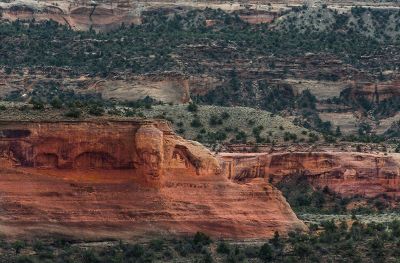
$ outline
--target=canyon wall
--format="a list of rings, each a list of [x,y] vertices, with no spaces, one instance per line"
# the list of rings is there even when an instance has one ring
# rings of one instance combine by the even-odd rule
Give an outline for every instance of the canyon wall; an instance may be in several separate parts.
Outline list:
[[[250,154],[240,153],[234,154],[221,153],[219,158],[222,160],[223,170],[224,174],[232,180],[242,182],[248,181],[254,178],[268,178],[269,181],[275,183],[280,181],[283,177],[293,175],[297,173],[304,174],[314,186],[318,186],[322,188],[326,186],[332,190],[344,196],[356,196],[374,197],[384,194],[391,197],[396,198],[400,197],[400,154],[394,154],[387,155],[379,154],[373,154],[353,152],[285,152],[272,154],[260,153]]]
[[[29,20],[42,21],[46,21],[51,20],[67,26],[72,29],[77,30],[87,30],[92,29],[98,31],[109,31],[118,28],[123,24],[128,25],[141,23],[140,10],[140,6],[132,5],[126,6],[122,3],[97,4],[95,1],[83,3],[64,1],[59,1],[55,3],[46,2],[24,1],[10,1],[10,3],[0,3],[0,10],[2,14],[2,19],[10,21],[20,20],[31,21]]]
[[[292,230],[306,230],[305,226],[296,216],[280,192],[261,177],[244,184],[233,181],[222,175],[220,164],[213,154],[196,142],[187,141],[174,134],[167,123],[162,121],[104,121],[48,122],[0,122],[0,233],[12,237],[21,236],[25,238],[58,234],[88,239],[146,237],[166,234],[171,235],[191,234],[202,231],[214,237],[241,238],[261,238],[270,237],[277,231],[284,234]]]
[[[96,31],[109,31],[117,28],[122,25],[141,24],[143,18],[142,13],[156,9],[177,10],[198,8],[203,9],[207,7],[216,9],[220,8],[226,11],[244,10],[257,5],[246,5],[238,3],[205,1],[203,2],[195,2],[189,1],[176,3],[172,1],[151,2],[147,1],[49,1],[41,1],[39,2],[27,0],[21,1],[12,1],[0,3],[1,19],[9,21],[21,20],[28,21],[45,21],[52,20],[58,23],[65,25],[74,30],[87,30],[92,29]],[[245,14],[241,16],[246,21],[250,23],[264,23],[272,21],[277,11],[281,10],[284,5],[278,4],[278,7],[274,7],[264,4],[262,8],[255,13]]]
[[[203,9],[208,8],[221,9],[227,12],[231,12],[236,11],[243,20],[254,24],[271,22],[277,15],[286,10],[290,9],[289,2],[277,1],[272,2],[249,1],[245,3],[222,1],[181,1],[179,2],[170,0],[158,1],[133,1],[129,0],[121,1],[96,1],[82,0],[78,1],[74,0],[39,1],[23,0],[11,0],[0,3],[0,11],[2,15],[0,19],[11,21],[20,20],[28,20],[43,21],[52,20],[76,30],[87,30],[92,29],[98,31],[110,31],[122,25],[141,24],[143,18],[142,13],[148,11],[152,11],[156,9],[175,10],[189,9]],[[291,5],[296,6],[304,4],[300,1],[290,1]]]
[[[220,1],[175,1],[171,0],[157,1],[135,1],[127,0],[121,1],[67,0],[58,0],[52,1],[44,0],[40,1],[24,0],[12,0],[0,2],[0,19],[10,21],[21,20],[34,21],[45,21],[52,20],[69,27],[74,30],[87,30],[92,29],[96,31],[109,31],[117,28],[122,25],[141,24],[143,17],[143,12],[150,11],[157,9],[173,10],[192,9],[203,9],[207,8],[220,9],[226,12],[237,12],[240,17],[245,21],[252,24],[269,23],[293,7],[302,6],[305,1],[248,1],[244,2]],[[357,5],[373,8],[399,8],[398,3],[385,1],[385,3],[373,3],[370,1],[360,1]],[[350,10],[355,4],[351,1],[329,1],[329,8],[335,9],[341,12]],[[213,24],[213,21],[208,21],[208,25]],[[319,3],[314,4],[308,3],[311,5],[318,5]]]
[[[0,150],[2,163],[12,167],[16,166],[29,167],[65,168],[90,169],[94,168],[107,169],[132,169],[140,171],[148,180],[176,169],[184,169],[185,173],[208,175],[218,173],[219,165],[211,153],[199,144],[188,142],[175,135],[166,122],[125,122],[107,121],[103,122],[0,122]]]
[[[198,143],[185,140],[173,133],[166,121],[125,121],[103,120],[105,121],[24,122],[0,121],[0,232],[11,237],[33,237],[59,234],[80,238],[98,239],[111,238],[153,237],[159,235],[173,235],[192,234],[197,231],[202,231],[214,237],[233,238],[263,238],[273,236],[275,230],[284,235],[293,230],[306,231],[306,226],[296,216],[278,189],[272,186],[283,178],[298,173],[305,175],[314,186],[325,187],[345,196],[355,196],[373,197],[384,194],[395,199],[400,196],[399,178],[400,154],[387,155],[352,152],[301,152],[261,153],[221,153],[216,156]]]
[[[341,92],[341,96],[345,99],[352,101],[362,98],[372,103],[378,104],[383,101],[395,98],[400,96],[400,89],[399,91],[400,84],[400,80],[396,79],[391,81],[372,83],[371,82],[363,83],[361,82],[356,84],[354,83],[345,89]]]

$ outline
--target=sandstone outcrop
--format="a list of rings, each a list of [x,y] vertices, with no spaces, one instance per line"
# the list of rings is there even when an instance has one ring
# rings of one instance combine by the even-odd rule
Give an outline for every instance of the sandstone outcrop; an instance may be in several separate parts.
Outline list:
[[[190,234],[200,230],[216,237],[243,238],[256,238],[271,237],[276,230],[283,234],[295,229],[304,230],[305,226],[296,216],[279,191],[264,179],[259,178],[244,184],[230,180],[222,174],[220,164],[213,154],[196,142],[187,141],[174,134],[166,121],[116,121],[36,122],[8,122],[2,121],[0,127],[0,233],[12,236],[22,235],[26,238],[31,236],[60,234],[83,238],[129,238],[152,234]]]
[[[8,163],[12,166],[33,167],[47,167],[61,169],[66,168],[87,169],[136,169],[142,171],[144,176],[150,176],[154,173],[162,175],[177,166],[190,172],[205,175],[218,174],[219,166],[217,161],[208,150],[199,144],[188,142],[175,135],[166,122],[137,122],[131,121],[79,122],[0,122],[0,149],[3,163]]]
[[[8,3],[0,3],[0,10],[2,14],[2,19],[10,21],[21,20],[25,20],[45,21],[52,20],[58,23],[65,25],[74,30],[87,30],[92,29],[98,31],[107,31],[118,28],[123,24],[128,25],[141,23],[140,10],[140,6],[137,6],[133,3],[127,6],[113,2],[107,3],[98,3],[95,1],[80,2],[68,1],[60,1],[56,3],[44,1],[40,2],[26,0],[22,1],[11,1]]]
[[[373,197],[384,194],[390,197],[396,198],[400,197],[400,154],[383,155],[352,152],[283,152],[285,153],[261,154],[239,154],[219,154],[222,160],[223,170],[227,177],[236,181],[247,181],[257,177],[265,178],[274,183],[279,182],[283,177],[292,175],[297,173],[301,173],[308,177],[309,181],[314,185],[322,188],[326,186],[336,192],[345,196],[358,196]]]
[[[21,20],[25,20],[46,21],[51,20],[67,26],[75,30],[87,30],[92,29],[98,31],[109,31],[117,28],[123,25],[142,24],[142,12],[158,9],[168,9],[172,10],[178,7],[175,1],[157,1],[153,2],[149,1],[91,1],[87,0],[81,1],[42,1],[38,2],[29,0],[16,1],[14,0],[0,3],[1,19],[10,21]],[[255,8],[259,5],[248,6],[237,3],[221,3],[210,1],[204,1],[201,3],[191,1],[179,2],[179,8],[190,9],[196,8],[200,9],[209,8],[221,8],[226,11],[231,12],[237,10],[246,10],[248,13],[249,7]],[[246,21],[250,23],[264,23],[271,22],[281,7],[278,8],[272,12],[262,12],[258,11],[254,13],[239,15]]]
[[[126,0],[122,1],[106,0],[100,0],[96,1],[92,0],[58,0],[54,1],[44,0],[40,1],[24,0],[11,0],[0,2],[1,19],[10,21],[21,20],[30,20],[43,21],[52,20],[68,26],[72,29],[77,30],[88,30],[91,28],[97,31],[108,31],[117,28],[123,24],[127,25],[134,24],[140,24],[142,21],[142,13],[156,9],[202,9],[207,8],[220,9],[226,12],[237,12],[244,21],[255,24],[262,23],[269,23],[277,17],[294,7],[302,6],[305,2],[296,0],[290,1],[252,1],[240,2],[207,0],[197,1],[178,1],[173,0],[153,1],[140,1]],[[398,8],[397,3],[383,2],[360,1],[360,6],[376,8]],[[329,1],[329,8],[335,9],[340,11],[349,10],[354,6],[354,2],[338,1]],[[209,21],[211,25],[213,21]]]
[[[390,99],[394,97],[400,97],[400,91],[399,89],[400,85],[400,80],[395,80],[393,81],[382,82],[374,83],[359,83],[356,85],[354,84],[349,87],[341,92],[342,97],[348,100],[355,100],[358,98],[363,98],[369,102],[378,104],[383,101]]]
[[[150,74],[142,76],[131,77],[127,77],[123,79],[109,79],[94,81],[91,82],[95,83],[87,86],[87,91],[92,92],[94,91],[102,94],[103,99],[114,99],[122,101],[132,101],[145,98],[147,96],[152,98],[158,101],[162,101],[168,103],[186,103],[190,101],[190,90],[196,88],[201,81],[202,80],[196,80],[190,79],[181,74],[171,72],[162,74],[154,75]]]

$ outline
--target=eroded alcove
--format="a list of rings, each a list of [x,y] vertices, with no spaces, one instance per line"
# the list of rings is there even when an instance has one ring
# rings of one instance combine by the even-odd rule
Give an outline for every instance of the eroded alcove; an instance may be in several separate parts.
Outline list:
[[[76,157],[73,162],[73,167],[76,168],[92,169],[97,168],[106,169],[110,169],[114,168],[114,164],[116,163],[116,158],[115,158],[110,154],[106,152],[83,152]]]

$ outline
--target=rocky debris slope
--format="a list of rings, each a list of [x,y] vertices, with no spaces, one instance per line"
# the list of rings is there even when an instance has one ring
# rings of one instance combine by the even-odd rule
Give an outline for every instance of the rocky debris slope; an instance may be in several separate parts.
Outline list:
[[[280,192],[261,177],[246,184],[239,184],[222,175],[218,161],[208,150],[198,143],[185,140],[174,134],[164,121],[118,121],[54,122],[0,122],[0,150],[1,154],[0,171],[0,232],[7,235],[28,237],[59,234],[82,238],[128,238],[152,234],[186,234],[202,231],[216,237],[243,238],[258,238],[271,237],[276,230],[283,234],[293,230],[306,230],[305,226],[296,216]]]

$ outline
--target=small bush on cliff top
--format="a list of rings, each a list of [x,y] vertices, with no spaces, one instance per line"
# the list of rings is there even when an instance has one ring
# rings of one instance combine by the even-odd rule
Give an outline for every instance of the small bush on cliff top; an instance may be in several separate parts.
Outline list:
[[[63,105],[62,101],[57,97],[56,97],[52,99],[50,103],[52,107],[57,109],[61,109]]]
[[[90,106],[89,110],[89,114],[96,116],[102,116],[104,114],[104,110],[103,107],[102,107],[98,105],[93,105],[91,106]]]
[[[82,113],[80,109],[76,108],[72,108],[67,112],[66,112],[65,116],[67,117],[74,118],[78,118],[80,117]]]
[[[198,128],[203,126],[199,118],[194,118],[190,124],[192,128],[193,127]]]
[[[36,98],[37,99],[32,99],[30,103],[33,105],[33,109],[37,110],[41,110],[44,109],[44,104],[41,100]]]

